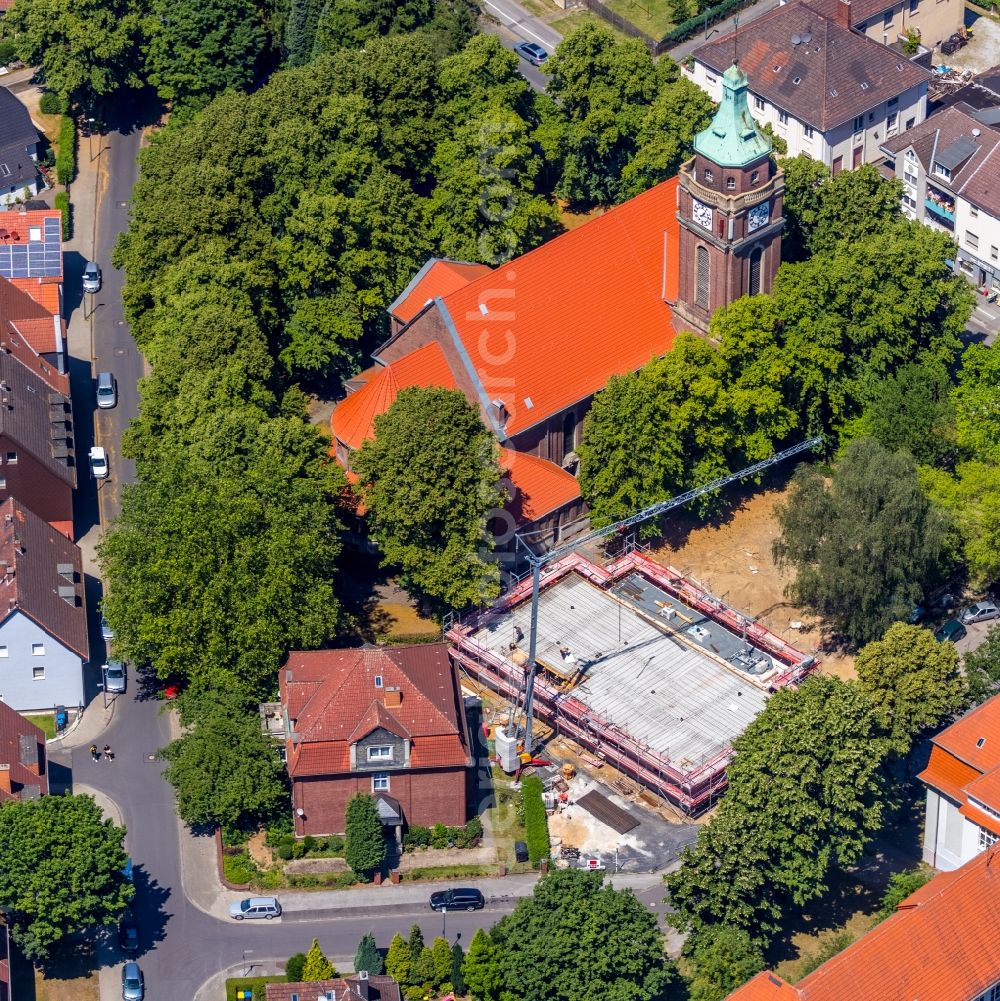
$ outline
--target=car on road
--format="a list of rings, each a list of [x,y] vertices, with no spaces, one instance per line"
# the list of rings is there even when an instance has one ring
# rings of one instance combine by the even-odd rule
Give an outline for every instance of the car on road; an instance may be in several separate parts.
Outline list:
[[[138,950],[139,945],[138,930],[134,914],[130,906],[125,911],[119,922],[118,931],[120,950],[127,955],[134,955]]]
[[[122,968],[122,995],[123,1001],[143,1001],[144,995],[144,977],[138,964],[134,962],[128,962]]]
[[[281,904],[273,897],[251,897],[230,904],[229,912],[230,916],[237,920],[264,918],[269,920],[282,914]]]
[[[114,375],[109,372],[102,372],[98,374],[96,386],[96,399],[97,407],[101,409],[109,409],[115,407],[117,403],[117,384]]]
[[[963,624],[956,618],[952,618],[942,625],[934,634],[936,639],[940,642],[950,641],[956,643],[967,635],[967,630]]]
[[[111,641],[114,637],[114,633],[103,614],[102,614],[100,623],[101,635],[104,642],[107,643]]]
[[[979,601],[963,609],[960,615],[961,622],[966,625],[991,620],[1000,617],[1000,610],[997,605],[990,601]]]
[[[109,470],[106,450],[100,446],[92,446],[89,451],[89,462],[92,477],[96,479],[105,479],[109,474]]]
[[[112,694],[120,694],[125,692],[126,688],[126,668],[124,662],[117,660],[111,660],[104,665],[103,672],[105,680],[105,692]]]
[[[100,291],[102,280],[101,270],[96,262],[87,262],[84,269],[82,282],[83,292],[91,294],[95,294]]]
[[[473,888],[458,888],[431,893],[430,901],[430,908],[435,911],[452,910],[463,910],[472,911],[483,908],[485,904],[485,898],[480,890]]]
[[[533,65],[540,68],[548,59],[548,54],[546,50],[536,43],[530,42],[522,42],[514,45],[514,51]]]

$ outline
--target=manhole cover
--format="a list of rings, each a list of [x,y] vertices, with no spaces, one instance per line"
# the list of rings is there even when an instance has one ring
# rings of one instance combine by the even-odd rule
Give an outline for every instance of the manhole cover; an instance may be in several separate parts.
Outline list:
[[[115,321],[115,326],[125,326],[125,321],[122,319],[120,319]]]
[[[128,202],[126,201],[119,201],[118,203],[118,207],[121,208],[127,208],[128,206]]]
[[[147,753],[145,757],[147,761],[154,762],[157,760],[157,755],[155,751],[151,753]]]
[[[115,356],[121,357],[126,356],[128,352],[126,348],[116,348],[113,352]]]

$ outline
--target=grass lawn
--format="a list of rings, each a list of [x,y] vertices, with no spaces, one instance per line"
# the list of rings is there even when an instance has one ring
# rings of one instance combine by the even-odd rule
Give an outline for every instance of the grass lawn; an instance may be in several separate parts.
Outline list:
[[[586,23],[591,21],[611,30],[614,34],[623,39],[628,37],[606,21],[593,14],[589,10],[581,9],[557,18],[548,22],[550,26],[559,32],[565,37],[581,27]]]
[[[265,998],[265,984],[270,983],[284,983],[287,979],[285,975],[274,975],[261,977],[233,978],[226,980],[226,1001],[237,1001],[237,990],[252,990],[253,1001]]]
[[[521,6],[537,17],[546,18],[560,9],[550,0],[519,0]]]
[[[401,880],[406,881],[413,881],[458,878],[480,878],[496,876],[498,871],[497,865],[490,864],[480,865],[471,865],[450,865],[420,868],[401,873]]]
[[[663,37],[676,23],[665,0],[603,0],[608,7],[625,18],[637,28],[657,40]]]
[[[55,716],[52,712],[47,714],[33,715],[25,716],[29,721],[40,728],[44,733],[47,740],[56,735]]]
[[[514,841],[526,841],[526,830],[518,815],[517,806],[521,794],[511,789],[512,781],[497,765],[492,768],[493,775],[495,804],[490,809],[491,821],[496,847],[498,860],[509,867],[515,865]]]

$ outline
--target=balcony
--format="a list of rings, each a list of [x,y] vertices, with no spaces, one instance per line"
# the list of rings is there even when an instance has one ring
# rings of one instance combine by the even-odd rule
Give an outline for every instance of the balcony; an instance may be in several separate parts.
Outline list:
[[[953,199],[947,196],[942,192],[928,185],[924,204],[926,209],[931,213],[935,220],[949,229],[954,229],[955,217],[955,204]]]

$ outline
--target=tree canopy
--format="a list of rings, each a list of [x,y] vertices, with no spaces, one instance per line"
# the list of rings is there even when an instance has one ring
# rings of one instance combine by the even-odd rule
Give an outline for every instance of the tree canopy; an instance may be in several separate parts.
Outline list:
[[[503,503],[497,441],[484,427],[478,412],[458,390],[413,387],[402,390],[389,410],[375,419],[375,438],[367,440],[352,458],[352,467],[359,477],[360,495],[367,510],[373,537],[382,550],[385,564],[400,568],[403,581],[415,593],[451,608],[488,604],[499,591],[498,565],[489,559],[494,540],[486,530],[488,517]]]
[[[199,712],[190,730],[165,748],[160,754],[168,763],[163,775],[176,789],[178,814],[190,826],[221,826],[245,831],[288,808],[288,791],[283,764],[273,741],[262,734],[258,719],[234,710],[232,703],[219,700]]]
[[[857,655],[855,662],[860,686],[888,715],[891,739],[895,750],[902,755],[907,754],[914,741],[923,731],[936,726],[963,706],[967,690],[954,644],[937,642],[930,629],[898,622],[890,626],[883,637],[864,646]]]
[[[0,808],[0,908],[4,909],[14,942],[30,960],[41,961],[65,946],[68,936],[115,922],[134,893],[134,887],[122,874],[127,860],[124,845],[125,830],[106,819],[92,797],[67,795],[4,803]]]
[[[489,935],[499,950],[498,957],[504,996],[544,1001],[577,1001],[582,998],[598,997],[623,1001],[653,1001],[660,998],[676,976],[674,969],[664,956],[662,938],[655,919],[631,892],[602,885],[603,874],[564,869],[540,878],[530,898],[521,899],[512,913],[499,920]],[[495,967],[474,939],[466,958],[465,975],[467,984],[477,997],[489,998],[488,987],[493,984]]]
[[[782,532],[772,548],[779,564],[793,566],[797,575],[786,591],[794,600],[822,618],[827,631],[850,643],[860,644],[879,638],[893,621],[906,618],[922,596],[929,581],[940,571],[945,551],[947,521],[923,494],[912,458],[906,452],[890,452],[872,439],[859,439],[850,444],[828,479],[814,466],[801,466],[794,476],[788,501],[775,512]]]

